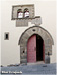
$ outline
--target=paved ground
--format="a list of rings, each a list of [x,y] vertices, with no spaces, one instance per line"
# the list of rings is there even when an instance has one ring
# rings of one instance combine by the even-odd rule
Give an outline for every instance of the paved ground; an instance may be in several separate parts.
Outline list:
[[[1,71],[23,71],[21,72],[23,73],[19,75],[26,75],[29,74],[34,75],[32,74],[36,75],[40,75],[38,74],[44,75],[45,73],[45,75],[49,74],[47,75],[51,74],[52,75],[52,74],[56,75],[56,64],[39,64],[41,65],[37,64],[39,65],[35,64],[33,65],[23,65],[17,66],[7,67],[3,67],[2,66]],[[3,75],[18,75],[20,74],[0,74]]]

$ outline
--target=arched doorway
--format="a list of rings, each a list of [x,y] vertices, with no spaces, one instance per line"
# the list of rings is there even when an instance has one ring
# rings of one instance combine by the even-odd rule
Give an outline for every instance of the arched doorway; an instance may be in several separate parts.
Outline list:
[[[37,35],[39,34],[34,34],[28,39],[27,46],[27,62],[30,63],[41,61],[44,61],[45,57],[45,55],[44,57],[45,53],[44,48],[45,50],[44,45],[44,41],[41,36]]]
[[[43,61],[45,61],[45,63],[50,63],[50,57],[52,54],[52,45],[54,45],[54,43],[53,39],[51,35],[48,31],[43,28],[39,26],[34,26],[32,27],[31,27],[25,30],[22,34],[19,40],[19,43],[18,43],[20,46],[20,63],[27,63],[27,43],[29,39],[32,35],[36,34],[41,37],[38,38],[42,37],[41,38],[45,41],[43,41],[43,53],[44,53],[43,57]],[[37,59],[37,61],[40,61],[40,59]],[[37,40],[37,39],[36,38],[36,40]],[[40,43],[40,42],[39,41],[39,43]],[[37,51],[37,50],[36,49],[36,51]]]

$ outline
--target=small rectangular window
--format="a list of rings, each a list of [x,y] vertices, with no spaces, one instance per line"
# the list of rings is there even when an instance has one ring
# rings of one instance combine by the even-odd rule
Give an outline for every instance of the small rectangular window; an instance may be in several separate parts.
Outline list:
[[[5,40],[9,40],[9,33],[7,33],[9,32],[5,33]]]

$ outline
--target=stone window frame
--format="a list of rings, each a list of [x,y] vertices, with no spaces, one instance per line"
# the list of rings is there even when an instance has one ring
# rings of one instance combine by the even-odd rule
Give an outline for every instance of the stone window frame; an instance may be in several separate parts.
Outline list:
[[[4,35],[4,40],[9,40],[9,32],[5,32]],[[8,38],[6,38],[6,33],[8,36]]]
[[[31,7],[32,9],[30,13],[29,11],[30,14],[29,19],[31,19],[35,17],[34,14],[35,16],[34,9],[34,4],[28,4],[26,5],[13,5],[12,8],[11,20],[17,20],[21,18],[17,18],[17,11],[15,10],[21,9],[22,9],[23,13],[24,11],[25,10],[23,9],[28,8],[30,12]],[[26,19],[24,17],[20,19]],[[16,15],[15,13],[16,11]],[[15,9],[15,8],[16,8],[17,9]],[[14,15],[15,15],[15,16],[14,17]],[[30,16],[31,16],[31,17],[30,18]]]

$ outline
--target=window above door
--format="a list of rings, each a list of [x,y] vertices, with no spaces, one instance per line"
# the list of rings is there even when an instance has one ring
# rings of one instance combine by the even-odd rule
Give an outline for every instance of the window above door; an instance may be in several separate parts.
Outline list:
[[[12,6],[12,20],[14,20],[22,18],[22,19],[27,18],[34,18],[34,5],[32,4],[30,5],[18,5]]]

